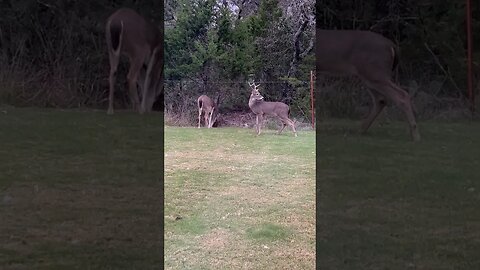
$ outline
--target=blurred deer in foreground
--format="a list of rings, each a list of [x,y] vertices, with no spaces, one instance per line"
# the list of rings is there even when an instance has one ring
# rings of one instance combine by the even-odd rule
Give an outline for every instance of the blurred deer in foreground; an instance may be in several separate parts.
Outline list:
[[[160,94],[163,89],[163,29],[160,29],[146,20],[132,9],[125,8],[121,8],[111,15],[108,19],[106,25],[106,35],[110,66],[109,83],[109,101],[108,114],[113,114],[113,106],[114,88],[116,77],[117,68],[122,54],[126,55],[129,59],[130,65],[129,71],[127,76],[129,92],[134,110],[139,110],[140,114],[151,110],[156,97]],[[142,99],[141,104],[138,96],[137,83],[139,84]]]
[[[387,104],[387,100],[394,103],[403,111],[409,124],[411,137],[415,141],[420,141],[420,136],[413,111],[411,99],[409,93],[402,89],[392,81],[392,71],[398,66],[398,50],[394,43],[388,39],[376,33],[368,31],[346,30],[323,30],[316,27],[316,71],[322,73],[353,75],[358,76],[368,86],[373,103],[373,107],[369,115],[362,125],[362,133],[366,132],[374,121]]]
[[[264,115],[276,117],[276,118],[280,119],[282,126],[277,133],[279,134],[283,131],[286,125],[289,125],[291,128],[296,138],[297,134],[294,123],[289,117],[289,113],[290,111],[289,106],[284,103],[280,102],[268,102],[263,100],[264,98],[260,93],[258,89],[259,85],[255,85],[255,82],[250,83],[248,83],[252,90],[249,101],[249,106],[252,111],[256,116],[256,129],[257,137],[260,133]]]
[[[214,111],[217,105],[216,104],[212,99],[205,95],[201,95],[197,100],[198,110],[198,128],[202,127],[201,126],[201,117],[202,111],[204,114],[205,126],[208,128],[212,128],[213,125],[215,121],[215,118],[212,122],[212,117],[214,113]],[[217,101],[218,103],[218,99],[217,97]]]

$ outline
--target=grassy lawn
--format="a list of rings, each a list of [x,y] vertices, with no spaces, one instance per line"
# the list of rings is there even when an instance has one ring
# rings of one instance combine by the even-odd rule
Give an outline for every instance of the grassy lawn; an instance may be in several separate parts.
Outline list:
[[[32,109],[16,109],[0,106],[0,269],[161,269],[161,253],[160,235],[161,207],[160,200],[161,188],[159,180],[163,172],[162,167],[163,150],[160,141],[162,129],[161,124],[162,114],[152,114],[141,116],[132,112],[118,112],[112,116],[107,116],[105,111],[71,111]]]
[[[265,130],[259,137],[255,137],[253,129],[229,128],[198,129],[165,127],[165,269],[314,269],[315,261],[315,133],[311,131],[301,131],[296,139],[289,130],[280,135],[276,135],[273,130]]]
[[[161,211],[159,179],[162,173],[161,114],[140,115],[123,111],[109,117],[104,111],[17,109],[0,107],[0,269],[160,269],[160,228]],[[357,135],[358,122],[329,120],[320,124],[318,137],[317,182],[320,203],[316,237],[319,245],[317,266],[321,269],[480,269],[480,122],[419,122],[422,142],[410,143],[405,122],[375,125],[367,136]],[[315,262],[315,132],[301,131],[296,139],[288,129],[280,136],[269,130],[256,138],[252,129],[225,128],[203,129],[165,127],[165,269],[313,269]]]
[[[373,127],[367,136],[358,135],[359,122],[330,120],[320,123],[317,140],[319,152],[317,158],[317,185],[320,203],[317,224],[317,240],[319,244],[317,265],[322,269],[480,269],[480,122],[419,122],[422,139],[421,143],[411,143],[405,122],[397,122]]]

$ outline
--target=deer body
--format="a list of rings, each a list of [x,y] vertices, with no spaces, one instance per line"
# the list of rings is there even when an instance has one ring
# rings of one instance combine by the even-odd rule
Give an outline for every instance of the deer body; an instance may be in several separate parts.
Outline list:
[[[111,15],[107,21],[106,28],[106,35],[110,66],[109,83],[109,103],[108,114],[113,114],[113,101],[115,80],[120,57],[122,54],[128,57],[130,64],[129,71],[127,77],[130,96],[134,110],[139,110],[140,114],[146,111],[150,111],[156,97],[163,87],[163,33],[154,25],[148,22],[141,16],[132,9],[122,8]],[[137,83],[140,85],[142,101],[140,102],[137,89]]]
[[[250,84],[252,90],[249,101],[249,106],[252,111],[256,116],[256,129],[257,137],[261,132],[261,125],[263,121],[264,115],[276,117],[281,121],[282,125],[278,132],[279,135],[284,129],[287,124],[291,127],[296,138],[297,134],[294,123],[289,117],[290,110],[288,105],[284,103],[280,102],[270,102],[264,101],[264,99],[257,89],[258,85]]]
[[[365,133],[386,105],[387,100],[398,106],[405,114],[410,127],[410,133],[413,140],[420,141],[420,136],[413,111],[410,95],[392,81],[392,72],[396,68],[398,61],[398,51],[394,43],[386,38],[373,32],[368,31],[346,30],[324,30],[316,28],[316,66],[318,72],[323,73],[350,75],[358,76],[368,87],[373,101],[373,107],[370,113],[362,125],[362,133]]]
[[[204,114],[205,126],[210,129],[213,125],[212,118],[216,105],[214,101],[212,99],[205,95],[201,95],[197,100],[198,110],[199,110],[198,119],[198,128],[202,127],[201,126],[201,117],[202,111]]]

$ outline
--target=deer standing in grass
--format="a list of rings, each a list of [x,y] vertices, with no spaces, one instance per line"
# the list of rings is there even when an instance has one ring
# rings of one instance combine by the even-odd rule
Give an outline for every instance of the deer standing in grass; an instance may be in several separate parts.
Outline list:
[[[127,76],[130,98],[134,109],[142,113],[150,111],[156,98],[163,89],[163,30],[149,22],[132,9],[122,8],[112,14],[108,19],[106,25],[106,37],[109,56],[110,67],[109,82],[109,101],[108,114],[113,114],[113,102],[117,69],[121,54],[125,55],[129,58],[130,64],[129,70]],[[137,87],[139,83],[141,95],[141,104],[139,97]]]
[[[281,122],[282,126],[277,133],[280,134],[284,129],[287,124],[291,127],[296,138],[297,134],[294,123],[289,117],[289,113],[290,111],[289,106],[284,103],[280,102],[268,102],[263,100],[264,98],[260,93],[258,89],[259,85],[255,85],[255,83],[248,83],[252,90],[249,101],[249,106],[252,111],[256,116],[256,129],[257,137],[260,133],[264,115],[277,117]]]
[[[410,127],[410,133],[413,141],[420,141],[420,136],[413,111],[411,99],[410,95],[392,81],[392,71],[394,71],[398,63],[398,50],[394,43],[388,39],[376,33],[368,31],[346,30],[323,30],[316,27],[316,66],[317,72],[324,73],[352,75],[358,76],[369,88],[369,91],[373,101],[373,108],[364,122],[361,129],[362,133],[366,132],[383,109],[387,105],[387,101],[392,102],[400,108],[405,115]]]
[[[201,95],[197,100],[198,110],[199,110],[198,119],[198,128],[202,127],[201,126],[201,117],[202,111],[204,114],[205,126],[208,128],[212,128],[213,124],[215,121],[212,122],[212,117],[214,113],[215,107],[216,109],[216,104],[212,99],[205,95]]]

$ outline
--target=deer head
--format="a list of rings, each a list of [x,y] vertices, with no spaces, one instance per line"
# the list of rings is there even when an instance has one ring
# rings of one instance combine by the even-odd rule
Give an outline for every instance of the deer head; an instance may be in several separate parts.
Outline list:
[[[250,83],[250,82],[248,83],[252,90],[250,97],[250,100],[254,101],[263,100],[264,98],[260,93],[258,89],[258,88],[260,85],[258,84],[257,86],[254,82]]]

